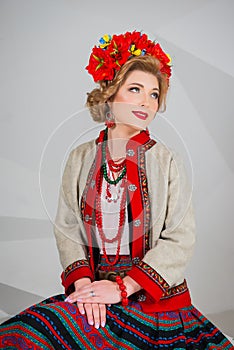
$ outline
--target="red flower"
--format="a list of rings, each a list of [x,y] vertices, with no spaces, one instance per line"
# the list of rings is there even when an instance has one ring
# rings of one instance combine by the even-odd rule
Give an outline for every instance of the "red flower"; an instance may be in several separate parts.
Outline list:
[[[168,81],[171,75],[171,66],[167,65],[164,65],[160,70],[162,74],[166,74],[166,75],[168,79]]]
[[[142,54],[144,54],[147,47],[148,39],[148,38],[146,34],[141,34],[141,32],[137,32],[135,31],[133,32],[126,32],[124,35],[126,43],[128,43],[128,50],[132,49],[133,51],[133,56],[135,51],[139,50],[143,51]]]
[[[170,61],[169,57],[166,54],[162,49],[160,45],[157,43],[156,45],[152,46],[149,50],[149,54],[157,58],[158,58],[158,60],[164,64],[168,64]]]
[[[147,45],[148,39],[147,35],[140,32],[138,32],[134,31],[133,33],[129,32],[125,33],[125,37],[127,41],[128,39],[129,45],[135,44],[137,48],[141,49],[145,47]]]
[[[114,77],[114,72],[115,74],[113,61],[110,56],[107,52],[107,50],[104,50],[95,46],[92,51],[89,62],[88,66],[86,68],[88,71],[93,77],[95,82],[99,81],[100,80],[112,80]]]
[[[107,50],[113,60],[115,69],[118,70],[119,70],[121,66],[125,63],[131,54],[128,49],[129,47],[129,43],[127,39],[126,41],[124,35],[114,35],[112,38],[110,45],[109,45]]]
[[[160,69],[161,73],[166,74],[168,78],[168,80],[171,75],[171,66],[169,65],[170,61],[170,59],[167,55],[162,49],[160,45],[157,42],[157,44],[149,48],[148,53],[149,54],[155,57],[159,60],[161,64],[161,68]]]

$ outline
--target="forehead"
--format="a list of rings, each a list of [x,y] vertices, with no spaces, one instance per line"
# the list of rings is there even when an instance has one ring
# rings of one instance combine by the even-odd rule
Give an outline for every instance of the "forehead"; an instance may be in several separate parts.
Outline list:
[[[159,85],[157,77],[151,73],[142,71],[140,70],[134,70],[129,73],[125,81],[125,84],[138,83],[139,83],[145,86],[146,85],[151,85],[154,87],[158,87]]]

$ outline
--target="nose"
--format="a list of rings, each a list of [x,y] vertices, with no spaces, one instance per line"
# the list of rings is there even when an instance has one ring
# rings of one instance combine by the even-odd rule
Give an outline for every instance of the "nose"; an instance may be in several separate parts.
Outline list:
[[[143,107],[149,108],[149,95],[148,97],[146,93],[144,93],[143,95],[142,93],[142,98],[140,102],[140,105]]]

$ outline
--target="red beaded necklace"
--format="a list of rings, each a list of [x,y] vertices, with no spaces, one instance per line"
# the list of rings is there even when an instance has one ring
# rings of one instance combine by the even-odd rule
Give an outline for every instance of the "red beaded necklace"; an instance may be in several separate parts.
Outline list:
[[[106,148],[106,156],[108,165],[110,170],[113,172],[117,173],[121,171],[125,167],[126,163],[126,159],[124,158],[122,162],[119,163],[120,159],[123,159],[121,158],[116,161],[114,161],[111,157],[110,152],[108,146]]]
[[[103,227],[102,211],[101,204],[101,193],[103,178],[103,171],[99,171],[98,181],[96,203],[95,217],[98,230],[102,243],[102,248],[104,257],[108,265],[114,266],[118,262],[119,258],[121,240],[126,216],[126,188],[124,188],[120,204],[119,223],[116,235],[112,239],[107,238],[104,232]],[[112,243],[117,241],[117,249],[115,258],[112,262],[108,258],[105,245],[107,243]],[[125,160],[119,164],[112,161],[112,166],[114,163],[114,169],[121,165],[122,169],[125,165]],[[123,187],[126,187],[126,174],[122,180],[123,182]],[[108,155],[109,160],[111,160]],[[109,168],[110,166],[108,162]]]

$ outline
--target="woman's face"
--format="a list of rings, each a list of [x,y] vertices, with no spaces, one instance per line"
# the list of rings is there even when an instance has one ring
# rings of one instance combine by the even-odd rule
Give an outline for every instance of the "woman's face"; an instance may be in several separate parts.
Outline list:
[[[137,70],[133,70],[128,76],[124,84],[120,87],[113,100],[110,104],[111,110],[114,116],[115,120],[117,124],[123,124],[127,125],[131,128],[139,130],[145,129],[154,118],[158,109],[159,85],[157,77],[150,73]]]

